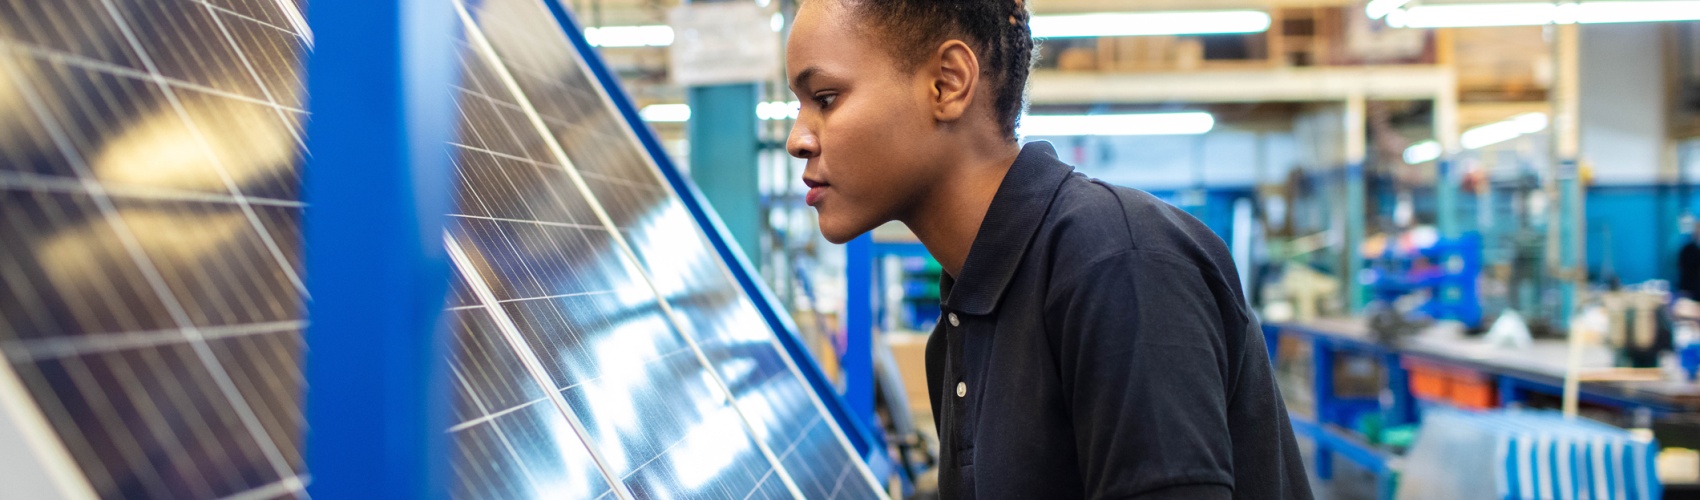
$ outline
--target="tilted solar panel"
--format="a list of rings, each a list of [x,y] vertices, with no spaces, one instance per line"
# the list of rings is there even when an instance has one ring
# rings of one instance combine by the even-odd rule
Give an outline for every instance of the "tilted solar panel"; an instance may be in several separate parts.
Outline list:
[[[0,371],[0,409],[31,417],[50,432],[78,487],[101,497],[180,498],[301,496],[311,479],[301,456],[302,318],[300,163],[304,141],[300,61],[312,43],[298,3],[287,0],[0,0],[0,348],[8,362]],[[456,166],[459,205],[444,236],[458,269],[442,321],[455,336],[450,353],[455,422],[452,493],[458,497],[615,497],[862,498],[882,495],[831,418],[677,197],[540,0],[488,0],[462,9],[460,136],[446,147]]]

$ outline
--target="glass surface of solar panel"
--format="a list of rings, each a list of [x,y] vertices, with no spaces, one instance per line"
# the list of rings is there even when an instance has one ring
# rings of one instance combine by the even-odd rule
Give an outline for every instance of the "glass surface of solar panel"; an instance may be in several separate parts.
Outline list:
[[[0,247],[0,350],[94,494],[127,498],[206,498],[245,494],[267,496],[298,494],[305,485],[300,451],[301,309],[298,178],[300,105],[298,35],[209,4],[179,0],[148,2],[77,0],[46,2],[7,0],[0,5]]]
[[[554,24],[545,6],[535,0],[487,0],[481,8],[481,17],[506,29],[488,31],[491,45],[502,57],[522,93],[528,97],[592,195],[620,231],[657,291],[671,305],[683,335],[693,338],[736,399],[758,436],[780,459],[805,495],[814,498],[877,496],[875,488],[796,370],[774,341],[773,334],[753,304],[731,277],[726,264],[713,254],[706,237],[637,142],[627,123],[609,106],[607,94],[583,66],[584,62]]]
[[[311,40],[297,2],[282,0],[0,0],[0,349],[95,494],[113,499],[302,496],[309,477],[302,459],[302,286],[300,172],[303,118],[300,62]],[[879,495],[754,308],[634,138],[541,3],[531,0],[493,0],[477,3],[474,30],[489,35],[487,47],[461,40],[460,133],[450,145],[459,195],[447,232],[465,255],[445,304],[455,419],[452,495],[463,498],[872,497]]]
[[[686,340],[677,332],[642,275],[589,206],[582,190],[563,174],[569,171],[538,130],[522,94],[510,83],[507,63],[488,51],[470,47],[461,99],[471,129],[462,131],[463,140],[479,142],[482,147],[462,146],[461,178],[473,181],[463,188],[461,201],[484,215],[460,214],[451,222],[449,232],[464,247],[469,267],[487,281],[498,314],[538,359],[549,387],[556,388],[611,476],[618,477],[624,494],[637,498],[680,495],[690,497],[746,497],[772,493],[780,473],[761,451],[738,413]]]

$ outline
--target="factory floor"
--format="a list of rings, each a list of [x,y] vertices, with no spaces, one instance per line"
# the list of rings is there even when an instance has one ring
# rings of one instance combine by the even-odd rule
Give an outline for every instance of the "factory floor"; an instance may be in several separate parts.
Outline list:
[[[1300,438],[1299,443],[1304,458],[1307,474],[1310,478],[1313,493],[1316,500],[1376,500],[1376,479],[1372,474],[1349,461],[1337,456],[1334,461],[1334,475],[1331,480],[1323,481],[1317,478],[1314,457],[1314,444],[1308,440]]]

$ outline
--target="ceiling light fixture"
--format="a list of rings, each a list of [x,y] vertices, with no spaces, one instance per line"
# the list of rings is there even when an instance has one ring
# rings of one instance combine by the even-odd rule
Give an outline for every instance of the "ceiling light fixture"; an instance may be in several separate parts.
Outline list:
[[[1212,114],[1204,112],[1179,112],[1171,113],[1114,114],[1094,115],[1029,115],[1022,118],[1017,134],[1024,137],[1043,136],[1119,136],[1142,135],[1195,135],[1207,133],[1214,128],[1215,122]]]
[[[1215,34],[1258,33],[1268,31],[1272,19],[1267,12],[1251,10],[1227,10],[1219,11],[1147,12],[1078,14],[1033,16],[1029,22],[1034,38],[1059,38]]]
[[[618,26],[585,28],[585,36],[590,45],[597,47],[663,47],[671,45],[674,39],[674,32],[670,26],[662,25],[642,25],[638,26]]]
[[[1524,135],[1537,133],[1546,129],[1549,124],[1547,114],[1536,112],[1517,115],[1505,120],[1472,128],[1460,134],[1459,145],[1465,150],[1475,150],[1512,140]],[[1408,164],[1418,164],[1436,160],[1442,156],[1443,149],[1436,141],[1428,140],[1411,145],[1403,153],[1403,159]]]
[[[1397,28],[1442,28],[1508,26],[1531,26],[1551,24],[1588,24],[1687,21],[1700,20],[1700,0],[1633,0],[1629,1],[1591,1],[1576,3],[1504,3],[1422,5],[1394,10],[1386,14],[1387,25]]]

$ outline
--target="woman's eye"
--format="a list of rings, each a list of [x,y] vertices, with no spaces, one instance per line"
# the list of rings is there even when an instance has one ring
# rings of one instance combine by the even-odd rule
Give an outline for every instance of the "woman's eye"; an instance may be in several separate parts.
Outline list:
[[[836,94],[817,95],[815,98],[816,103],[823,109],[830,107],[835,100],[837,96]]]

